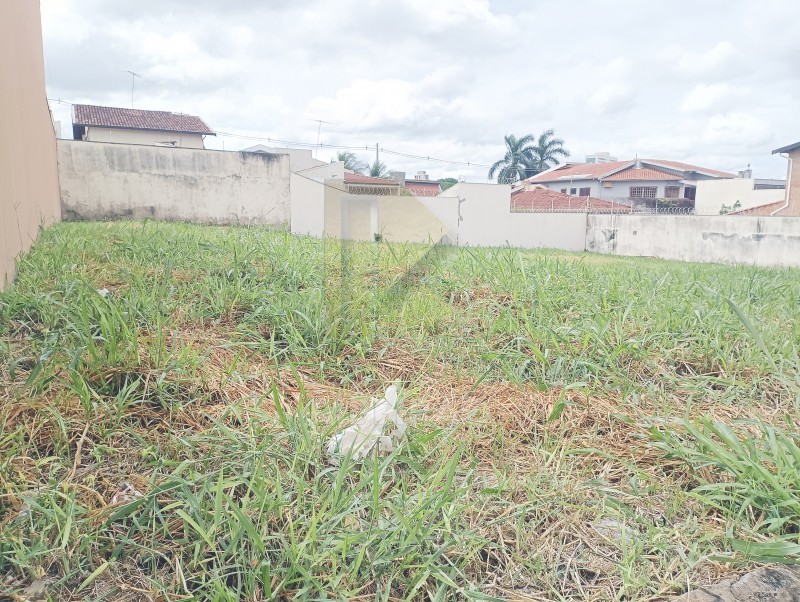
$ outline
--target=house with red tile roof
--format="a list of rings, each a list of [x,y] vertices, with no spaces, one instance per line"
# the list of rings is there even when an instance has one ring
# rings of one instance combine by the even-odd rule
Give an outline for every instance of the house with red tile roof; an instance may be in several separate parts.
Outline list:
[[[407,180],[404,185],[404,189],[411,194],[418,197],[431,197],[438,196],[442,191],[440,183],[434,180]]]
[[[73,108],[73,136],[75,140],[192,148],[204,148],[204,136],[215,136],[214,132],[200,117],[179,113],[77,104]]]
[[[383,178],[368,176],[357,173],[346,171],[343,177],[345,189],[349,194],[391,196],[396,196],[400,195],[401,186],[398,180],[391,178]]]
[[[418,171],[416,175],[411,179],[407,179],[405,172],[397,171],[390,172],[391,177],[399,182],[404,194],[420,197],[431,197],[438,196],[442,191],[440,183],[438,181],[430,179],[426,171]]]
[[[635,159],[635,160],[580,164],[568,163],[543,172],[525,180],[525,186],[540,185],[557,192],[568,195],[618,201],[631,205],[653,201],[657,199],[694,200],[698,180],[734,178],[734,174],[675,161],[656,159]]]
[[[630,213],[634,210],[629,206],[619,202],[600,199],[592,197],[578,197],[555,191],[539,186],[527,189],[519,189],[511,194],[511,213],[530,212],[574,212],[597,213]]]

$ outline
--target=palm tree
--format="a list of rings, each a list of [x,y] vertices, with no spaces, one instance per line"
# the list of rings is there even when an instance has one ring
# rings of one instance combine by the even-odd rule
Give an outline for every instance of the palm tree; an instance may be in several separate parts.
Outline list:
[[[504,137],[506,148],[506,152],[504,158],[494,163],[491,167],[488,173],[488,178],[492,180],[497,172],[497,179],[498,183],[511,183],[526,177],[526,168],[532,160],[532,148],[531,143],[535,142],[533,135],[527,135],[518,139],[513,135],[507,135]]]
[[[538,173],[555,166],[559,164],[559,157],[565,158],[570,156],[570,152],[564,148],[564,140],[559,138],[555,138],[555,133],[553,129],[549,129],[541,134],[534,145],[530,147],[530,159],[526,165],[535,173]]]
[[[355,153],[348,151],[341,151],[337,153],[336,161],[344,162],[344,168],[353,172],[361,174],[369,168],[369,165],[365,162],[359,159]]]
[[[371,177],[380,178],[389,178],[389,172],[388,167],[384,163],[377,159],[371,164],[367,166],[368,171],[367,175]]]

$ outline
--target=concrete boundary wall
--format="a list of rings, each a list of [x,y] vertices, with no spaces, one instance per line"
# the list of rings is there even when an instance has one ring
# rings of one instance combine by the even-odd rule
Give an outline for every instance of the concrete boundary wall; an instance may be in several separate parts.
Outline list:
[[[622,215],[588,215],[586,229],[586,250],[601,253],[629,256],[648,256],[686,261],[789,267],[800,267],[800,218],[732,216],[693,216],[671,215],[654,216]]]
[[[293,197],[293,215],[305,210],[310,216],[322,205],[325,216],[324,227],[317,220],[312,227],[296,228],[308,221],[292,222],[292,232],[340,238],[345,213],[348,221],[347,237],[362,240],[373,240],[373,231],[387,234],[385,240],[419,242],[435,240],[440,232],[450,244],[461,246],[510,246],[524,248],[550,248],[569,251],[584,251],[623,256],[642,256],[687,261],[785,267],[800,267],[800,218],[731,216],[663,215],[618,215],[563,212],[557,213],[511,213],[508,186],[459,183],[437,197],[416,198],[412,197],[355,197],[335,188],[339,182],[329,180],[324,195]],[[346,213],[341,208],[344,196],[350,200]],[[295,200],[302,206],[294,207]]]
[[[0,5],[0,130],[2,134],[0,138],[0,290],[14,279],[17,257],[29,249],[38,236],[40,226],[46,226],[60,219],[59,188],[56,161],[56,138],[46,98],[39,2],[31,0],[1,0]]]
[[[460,245],[479,246],[502,246],[507,245],[526,248],[555,248],[573,251],[585,250],[586,224],[586,213],[510,213],[510,187],[505,185],[458,183],[439,196],[428,200],[428,206],[455,200],[455,215],[444,216],[447,224],[456,224],[457,236],[449,236]]]
[[[216,224],[240,224],[286,226],[290,219],[290,183],[289,156],[264,153],[246,153],[64,140],[58,140],[58,156],[62,207],[65,219],[90,219],[97,220],[151,217],[155,219]]]

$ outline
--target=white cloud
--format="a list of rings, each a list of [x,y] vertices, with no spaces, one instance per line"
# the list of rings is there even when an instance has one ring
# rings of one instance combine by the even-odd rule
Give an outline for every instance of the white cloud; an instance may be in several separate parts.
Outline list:
[[[725,40],[718,43],[709,49],[696,51],[673,47],[666,52],[665,57],[676,71],[696,75],[709,73],[723,68],[731,64],[738,54],[736,48],[730,41]]]
[[[418,155],[492,163],[503,153],[503,135],[537,133],[552,127],[575,155],[604,149],[621,158],[635,154],[694,161],[724,170],[750,163],[765,177],[784,171],[770,154],[772,141],[800,131],[800,115],[795,106],[800,90],[797,43],[792,27],[800,11],[795,0],[772,0],[762,10],[764,19],[753,19],[750,1],[692,3],[691,12],[636,0],[573,0],[568,3],[523,2],[519,0],[361,0],[270,2],[247,0],[138,0],[134,3],[99,0],[42,0],[49,96],[76,102],[125,105],[130,104],[130,69],[146,76],[136,82],[136,106],[197,113],[219,131],[310,142],[316,141],[315,117],[334,123],[322,129],[323,142],[360,146],[373,143]],[[435,175],[485,175],[485,168],[464,169],[394,157],[391,164],[411,172],[423,168]],[[227,138],[226,149],[252,144]],[[59,111],[60,119],[69,121],[65,104]],[[222,136],[209,144],[222,147]]]
[[[718,147],[725,146],[739,146],[750,147],[762,145],[771,141],[773,136],[767,124],[757,116],[744,113],[733,112],[725,114],[714,115],[709,121],[702,133],[701,138],[706,145]]]
[[[589,110],[601,115],[607,115],[623,111],[631,107],[634,101],[635,96],[633,90],[629,85],[621,83],[614,83],[602,86],[589,96],[586,103]]]
[[[738,98],[746,94],[747,90],[733,86],[727,83],[713,84],[707,84],[703,83],[695,86],[684,95],[680,105],[680,110],[685,113],[702,113],[710,110],[718,112],[727,108],[731,105],[737,102]]]

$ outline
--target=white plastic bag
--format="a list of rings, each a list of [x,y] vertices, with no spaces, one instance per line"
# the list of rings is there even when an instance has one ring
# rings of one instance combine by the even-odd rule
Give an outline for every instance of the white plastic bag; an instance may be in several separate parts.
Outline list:
[[[380,400],[372,399],[373,405],[356,423],[340,432],[330,439],[326,446],[328,458],[332,464],[338,465],[341,459],[349,454],[353,460],[358,461],[367,456],[378,443],[378,453],[390,453],[396,448],[393,439],[400,440],[404,435],[407,426],[396,411],[397,393],[397,388],[394,384],[385,390],[384,399]],[[389,434],[384,434],[384,430],[388,423],[395,427]]]

